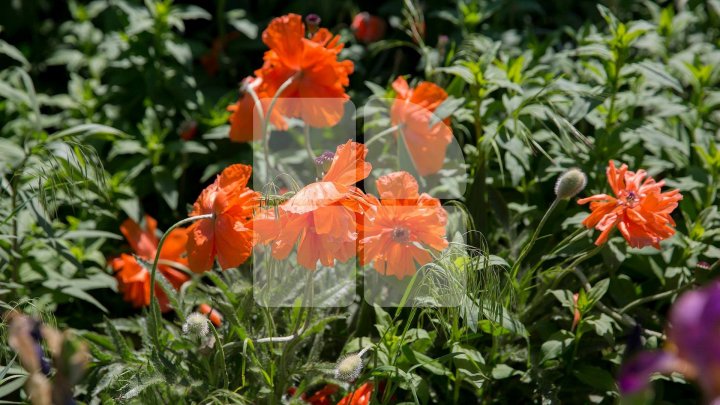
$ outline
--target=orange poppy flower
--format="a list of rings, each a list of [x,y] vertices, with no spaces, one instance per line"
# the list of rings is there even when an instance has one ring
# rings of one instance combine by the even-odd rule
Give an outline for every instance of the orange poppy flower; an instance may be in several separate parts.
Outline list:
[[[429,82],[422,82],[412,90],[404,77],[400,76],[393,82],[392,86],[396,93],[396,97],[391,107],[391,121],[393,126],[402,125],[400,132],[419,175],[424,176],[438,172],[442,168],[447,148],[453,139],[449,118],[430,126],[434,111],[449,97],[441,87]]]
[[[271,98],[275,96],[278,90],[289,78],[294,77],[293,82],[283,92],[275,107],[283,116],[300,118],[307,124],[313,127],[335,126],[343,116],[344,102],[350,97],[344,92],[349,83],[349,76],[355,67],[351,61],[337,61],[338,55],[344,46],[339,41],[339,36],[334,36],[326,29],[319,29],[308,40],[301,16],[294,14],[290,14],[273,19],[262,35],[263,42],[271,49],[264,54],[264,66],[255,72],[256,76],[263,79],[257,91]],[[303,102],[294,99],[313,99],[312,102]]]
[[[373,383],[367,382],[354,391],[345,396],[337,405],[366,405],[370,403],[370,401],[374,387]]]
[[[207,304],[203,303],[198,306],[198,311],[202,314],[208,315],[209,320],[212,322],[215,327],[220,327],[223,320],[223,316],[218,311]]]
[[[263,122],[257,110],[255,111],[256,105],[252,96],[241,88],[241,97],[236,103],[227,107],[227,110],[233,113],[229,117],[229,121],[231,125],[230,132],[230,140],[236,142],[250,142],[258,139],[262,132],[261,126]],[[268,111],[271,96],[262,93],[258,93],[258,88],[263,80],[251,77],[247,77],[243,82],[243,86],[251,86],[256,93],[263,109],[263,113]],[[275,108],[272,113],[271,122],[276,129],[283,130],[287,130],[287,123]]]
[[[427,247],[440,252],[449,245],[445,238],[447,221],[447,214],[438,200],[424,193],[419,195],[417,181],[408,172],[397,172],[378,178],[377,185],[381,200],[379,201],[373,197],[368,197],[373,203],[366,212],[363,227],[363,237],[360,242],[360,260],[362,265],[373,262],[375,270],[380,273],[393,275],[399,279],[415,274],[417,266],[421,266],[433,261]]]
[[[334,384],[327,384],[321,389],[317,391],[307,398],[304,393],[301,397],[305,402],[314,405],[329,405],[332,403],[331,396],[338,391],[339,387]]]
[[[235,164],[226,168],[216,179],[214,183],[204,189],[193,206],[191,216],[207,214],[213,214],[213,218],[196,220],[188,229],[189,235],[187,247],[190,268],[195,272],[201,272],[211,270],[216,255],[222,269],[236,267],[245,262],[251,254],[253,243],[253,233],[251,223],[253,209],[257,206],[259,194],[246,186],[253,170],[249,165]]]
[[[617,227],[631,247],[640,248],[651,245],[659,249],[659,242],[670,237],[675,233],[674,222],[670,215],[677,206],[682,197],[679,190],[661,192],[664,181],[657,182],[643,170],[636,172],[628,171],[627,165],[623,164],[618,170],[611,160],[606,171],[609,183],[615,196],[600,194],[578,200],[579,205],[590,202],[591,214],[582,222],[584,226],[602,231],[595,243],[599,246],[607,241],[612,230]]]
[[[276,232],[276,237],[272,242],[272,256],[279,260],[286,260],[297,241],[297,260],[300,265],[313,271],[316,267],[318,260],[325,266],[331,266],[336,258],[343,263],[356,255],[357,225],[356,214],[360,213],[365,202],[365,195],[353,185],[366,178],[370,174],[371,164],[364,161],[367,151],[365,145],[349,141],[337,148],[336,153],[330,158],[327,154],[323,155],[332,161],[328,170],[320,182],[310,184],[299,191],[290,199],[279,206],[279,218],[275,219],[276,226],[263,225],[267,232]],[[259,235],[259,242],[268,242],[272,239],[266,235]]]
[[[363,43],[370,43],[375,42],[383,38],[386,30],[386,23],[382,18],[372,15],[367,12],[361,12],[356,15],[352,21],[351,28],[357,40]]]
[[[151,273],[137,261],[133,255],[123,253],[119,257],[112,259],[110,264],[113,269],[121,291],[125,300],[133,304],[136,308],[148,306],[150,302]],[[145,215],[146,229],[142,230],[138,224],[130,219],[125,220],[120,227],[121,231],[128,241],[136,255],[148,262],[152,262],[157,252],[158,238],[156,234],[157,226],[156,220]],[[187,239],[187,229],[181,228],[176,228],[167,236],[160,254],[161,263],[173,262],[183,266],[187,266],[187,258],[183,256]],[[159,264],[158,269],[169,282],[177,289],[190,278],[187,274],[167,264]],[[156,284],[155,293],[163,313],[170,310],[167,298],[161,287]]]

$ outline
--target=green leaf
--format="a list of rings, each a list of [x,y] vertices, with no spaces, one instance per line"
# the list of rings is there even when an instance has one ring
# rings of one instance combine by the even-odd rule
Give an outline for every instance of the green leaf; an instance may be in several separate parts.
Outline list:
[[[457,110],[462,107],[465,103],[465,98],[456,98],[451,96],[441,103],[433,113],[430,120],[429,125],[431,127],[439,123],[449,117]]]
[[[553,295],[561,304],[564,307],[574,310],[575,306],[574,302],[573,293],[568,290],[552,290],[548,292]]]
[[[8,139],[0,138],[0,163],[11,169],[17,166],[22,161],[25,156],[23,149],[12,141]],[[0,170],[2,170],[1,166]]]
[[[173,211],[177,209],[178,205],[179,194],[176,185],[176,180],[170,170],[164,167],[157,166],[152,168],[152,173],[155,187],[160,193],[164,200]]]
[[[9,57],[21,63],[26,70],[30,67],[30,63],[28,61],[24,56],[21,51],[16,48],[5,41],[0,39],[0,53],[4,54]]]
[[[17,102],[23,104],[30,106],[31,104],[30,98],[27,94],[12,87],[3,81],[0,81],[0,97]]]
[[[485,318],[494,322],[517,335],[526,338],[528,337],[528,333],[525,327],[520,320],[505,307],[498,305],[493,305],[486,302],[482,304],[482,312]]]
[[[610,283],[610,279],[606,278],[596,283],[587,294],[588,302],[588,308],[581,308],[581,312],[585,312],[591,308],[597,302],[607,293]]]
[[[172,14],[184,20],[194,19],[198,19],[211,20],[212,16],[209,12],[202,8],[198,6],[194,5],[179,5],[174,7]]]
[[[442,73],[450,74],[460,78],[468,84],[473,85],[476,83],[476,78],[474,73],[466,66],[458,65],[453,66],[441,67],[435,70]]]
[[[559,331],[552,335],[552,337],[541,345],[541,352],[542,354],[540,363],[557,358],[563,352],[572,345],[574,338],[568,331]]]
[[[109,318],[105,317],[105,321],[107,333],[111,338],[115,347],[115,349],[120,355],[123,360],[128,361],[132,361],[134,358],[132,351],[124,337],[121,334],[115,327],[112,322]]]
[[[92,304],[98,308],[105,313],[109,312],[99,301],[85,291],[76,286],[71,285],[63,288],[60,292],[62,293]]]
[[[604,391],[617,392],[617,388],[614,377],[606,370],[601,368],[587,365],[583,365],[573,370],[573,373],[580,381],[594,388],[599,389]]]
[[[516,370],[511,367],[504,364],[497,364],[493,369],[491,373],[492,377],[496,380],[499,380],[511,377],[513,375],[522,375],[522,373]]]
[[[227,11],[226,16],[228,22],[231,26],[251,39],[256,39],[258,31],[258,26],[248,19],[245,10],[240,9],[236,9]]]
[[[69,231],[63,234],[60,238],[65,240],[84,239],[91,239],[102,238],[119,240],[123,240],[123,237],[115,233],[106,231],[98,230],[93,230],[88,229],[84,230],[79,230]]]
[[[82,136],[82,137],[98,135],[107,135],[103,139],[127,138],[128,135],[119,130],[109,126],[91,123],[89,124],[81,124],[53,134],[48,137],[47,142],[60,140],[61,138]]]
[[[679,80],[669,74],[666,70],[664,66],[658,63],[648,61],[644,61],[634,65],[642,72],[649,81],[657,83],[670,88],[679,93],[683,92],[682,86]]]
[[[0,398],[6,398],[12,393],[23,387],[29,375],[14,374],[0,381]]]

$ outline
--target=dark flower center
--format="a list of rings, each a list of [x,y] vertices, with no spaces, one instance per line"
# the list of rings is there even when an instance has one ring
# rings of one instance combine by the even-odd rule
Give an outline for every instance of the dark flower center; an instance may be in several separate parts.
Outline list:
[[[321,177],[328,172],[331,166],[334,159],[335,153],[328,151],[326,151],[316,158],[315,159],[315,164],[318,171],[319,177]]]
[[[630,191],[626,196],[625,200],[627,205],[630,207],[634,207],[639,201],[639,197],[634,191]]]
[[[399,242],[405,243],[408,242],[410,234],[408,230],[405,228],[401,227],[397,227],[393,229],[392,236],[393,240]]]

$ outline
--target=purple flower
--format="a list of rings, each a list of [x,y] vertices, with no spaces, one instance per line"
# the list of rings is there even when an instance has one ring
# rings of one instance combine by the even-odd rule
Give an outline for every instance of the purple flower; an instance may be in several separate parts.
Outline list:
[[[706,287],[686,293],[677,300],[670,312],[667,344],[662,350],[640,353],[622,367],[619,380],[620,390],[624,393],[631,393],[646,389],[649,378],[653,373],[667,374],[680,371],[687,378],[696,380],[705,394],[708,403],[720,404],[720,282],[714,282]]]

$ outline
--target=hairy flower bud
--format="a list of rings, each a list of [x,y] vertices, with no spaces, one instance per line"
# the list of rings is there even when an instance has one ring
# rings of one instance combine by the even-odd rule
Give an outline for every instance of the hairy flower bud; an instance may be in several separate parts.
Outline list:
[[[184,334],[188,334],[193,335],[199,337],[206,337],[209,333],[209,322],[208,318],[204,315],[198,312],[194,312],[187,317],[185,322],[182,328]]]
[[[359,376],[364,365],[363,360],[360,353],[354,353],[342,357],[338,361],[335,368],[335,378],[349,382],[356,380]]]
[[[349,382],[352,382],[358,378],[364,366],[364,363],[362,358],[365,353],[374,346],[368,346],[358,352],[346,355],[340,358],[337,363],[335,369],[335,378]]]
[[[558,198],[563,199],[569,199],[573,197],[583,190],[587,183],[587,177],[580,169],[574,168],[562,174],[558,179],[555,186],[555,193]]]

